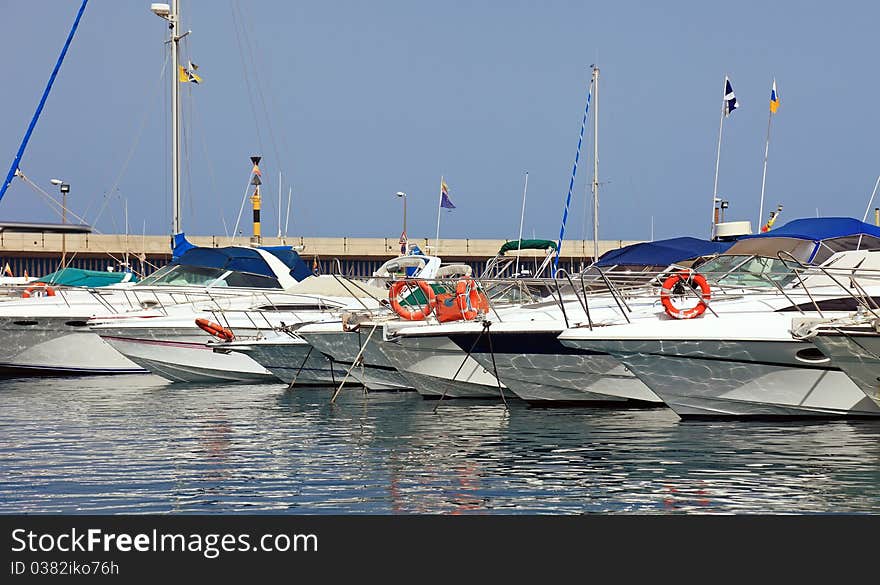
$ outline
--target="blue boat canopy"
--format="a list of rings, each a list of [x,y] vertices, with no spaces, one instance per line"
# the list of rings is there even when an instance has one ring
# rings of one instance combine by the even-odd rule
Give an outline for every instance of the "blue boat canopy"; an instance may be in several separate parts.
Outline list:
[[[194,247],[187,250],[173,263],[182,265],[221,269],[260,275],[275,278],[276,274],[256,249],[245,247],[233,247],[216,248]],[[264,249],[275,256],[290,269],[290,275],[297,281],[314,274],[296,252],[289,247],[274,247]]]
[[[739,239],[747,239],[773,237],[785,237],[818,241],[856,235],[869,235],[880,239],[880,227],[849,217],[825,217],[821,218],[806,218],[793,220],[778,228],[759,234],[743,236]]]
[[[172,261],[176,261],[188,250],[197,247],[187,240],[184,233],[178,233],[173,236],[172,243]]]
[[[822,218],[806,218],[794,220],[778,228],[759,234],[742,236],[727,254],[756,255],[771,257],[778,257],[780,251],[786,251],[802,262],[820,264],[836,252],[851,250],[880,250],[880,227],[847,217],[826,217]]]
[[[596,265],[600,267],[605,267],[618,265],[637,266],[668,266],[674,263],[702,256],[722,253],[732,246],[735,242],[714,242],[691,237],[680,237],[663,240],[633,244],[607,252],[600,257]]]
[[[173,236],[172,247],[172,264],[179,264],[209,268],[222,269],[261,275],[275,278],[276,274],[260,255],[252,248],[241,246],[233,246],[217,248],[200,247],[188,241],[184,233],[180,233]],[[298,281],[315,274],[312,270],[290,246],[267,246],[259,248],[276,257],[290,269],[289,275]]]

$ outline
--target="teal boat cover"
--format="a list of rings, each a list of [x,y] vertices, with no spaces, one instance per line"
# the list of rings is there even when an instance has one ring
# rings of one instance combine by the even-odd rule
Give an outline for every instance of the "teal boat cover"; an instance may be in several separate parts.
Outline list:
[[[39,281],[49,284],[68,286],[91,287],[99,287],[126,282],[136,282],[137,278],[133,273],[127,272],[117,272],[88,270],[76,268],[67,268],[48,274],[40,278]]]

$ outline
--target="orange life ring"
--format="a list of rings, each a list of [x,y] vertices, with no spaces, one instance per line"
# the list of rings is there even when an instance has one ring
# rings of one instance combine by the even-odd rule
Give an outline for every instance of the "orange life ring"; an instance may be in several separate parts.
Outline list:
[[[483,302],[480,292],[474,279],[469,277],[465,277],[458,280],[456,287],[456,291],[458,306],[465,320],[473,320],[479,315],[480,311],[483,307]]]
[[[396,314],[405,319],[410,320],[423,320],[432,313],[436,301],[434,289],[425,281],[417,279],[415,280],[407,280],[395,281],[392,285],[389,291],[389,300],[392,308]],[[402,306],[398,297],[404,290],[410,288],[413,284],[417,285],[427,299],[426,303],[419,308],[407,307]]]
[[[203,330],[212,335],[224,341],[232,341],[235,337],[231,329],[225,328],[218,324],[203,318],[195,318],[195,324]]]
[[[43,282],[34,282],[31,286],[24,290],[22,294],[22,298],[26,298],[47,296],[51,297],[56,295],[54,288]]]
[[[668,277],[663,283],[660,295],[662,303],[667,314],[671,317],[677,319],[688,319],[697,317],[703,314],[708,306],[706,301],[710,300],[711,296],[710,286],[704,276],[691,270],[682,270]],[[700,299],[695,306],[685,309],[678,308],[672,302],[672,293],[675,286],[680,283],[686,286],[698,285],[700,291]]]

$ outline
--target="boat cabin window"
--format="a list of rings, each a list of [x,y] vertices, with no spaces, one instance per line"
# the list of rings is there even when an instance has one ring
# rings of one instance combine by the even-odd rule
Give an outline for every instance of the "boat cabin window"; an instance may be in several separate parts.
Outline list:
[[[866,234],[861,234],[849,236],[822,240],[811,262],[817,265],[823,263],[836,252],[852,250],[876,250],[880,249],[880,240],[876,237]]]
[[[248,273],[240,272],[230,272],[226,277],[214,283],[212,286],[224,286],[254,288],[281,288],[280,284],[277,279],[270,277]]]
[[[697,270],[706,277],[711,280],[716,280],[726,275],[751,258],[751,255],[720,255],[701,264]]]
[[[212,283],[222,276],[226,271],[222,269],[187,266],[176,264],[166,266],[160,269],[139,283],[140,286],[155,286],[159,285],[180,286],[192,285],[201,286],[206,286]]]
[[[787,285],[796,278],[794,271],[780,259],[757,256],[721,255],[700,266],[698,270],[701,274],[723,286],[738,287],[774,287],[774,282],[781,286]]]
[[[142,281],[135,286],[195,286],[269,288],[281,288],[279,283],[275,278],[241,272],[234,272],[223,269],[174,264],[163,267]]]

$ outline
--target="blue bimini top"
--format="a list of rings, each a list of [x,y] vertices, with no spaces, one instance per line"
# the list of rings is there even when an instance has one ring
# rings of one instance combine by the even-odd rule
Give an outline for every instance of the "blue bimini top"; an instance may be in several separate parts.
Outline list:
[[[635,266],[665,266],[702,256],[718,254],[724,252],[732,246],[735,242],[714,242],[691,237],[679,237],[669,239],[633,244],[607,252],[600,257],[596,265],[600,267],[605,267],[618,265]]]

